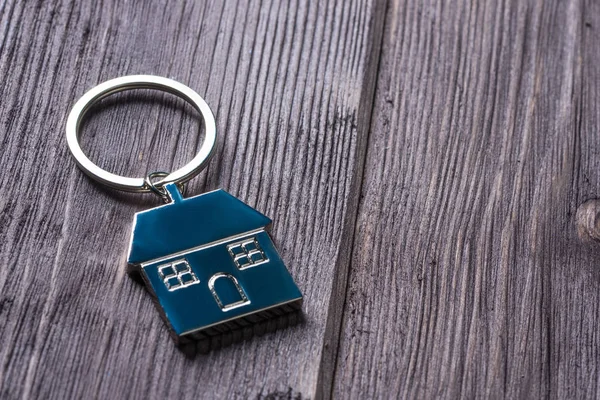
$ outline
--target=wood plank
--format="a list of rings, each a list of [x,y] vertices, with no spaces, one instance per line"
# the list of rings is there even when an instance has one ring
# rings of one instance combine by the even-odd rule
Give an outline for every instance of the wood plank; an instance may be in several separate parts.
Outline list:
[[[598,398],[600,394],[600,251],[597,243],[580,241],[574,221],[579,204],[600,196],[600,148],[598,100],[600,93],[600,7],[592,2],[526,1],[392,1],[385,22],[384,42],[351,265],[333,397],[364,398]]]
[[[329,396],[348,262],[367,132],[384,10],[376,1],[300,2],[103,2],[47,1],[34,3],[7,0],[0,4],[0,94],[0,139],[2,154],[0,253],[3,268],[0,277],[0,398],[305,398]],[[147,292],[125,274],[125,260],[133,213],[160,204],[153,196],[125,194],[99,187],[77,169],[67,149],[63,129],[70,106],[88,89],[109,78],[131,73],[147,73],[172,77],[197,90],[215,110],[220,137],[217,154],[205,173],[188,186],[188,195],[222,187],[274,219],[272,234],[289,269],[305,296],[305,323],[192,359],[177,351]],[[114,172],[134,176],[185,164],[198,145],[196,117],[177,100],[143,93],[125,94],[130,103],[108,100],[85,123],[83,143],[93,161]]]

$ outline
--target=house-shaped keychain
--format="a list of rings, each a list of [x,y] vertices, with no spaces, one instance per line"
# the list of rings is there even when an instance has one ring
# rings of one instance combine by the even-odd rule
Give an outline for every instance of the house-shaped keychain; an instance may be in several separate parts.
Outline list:
[[[170,200],[168,204],[135,214],[128,262],[131,270],[139,271],[177,342],[184,345],[190,339],[199,340],[229,331],[247,327],[270,318],[276,318],[300,309],[302,296],[283,263],[265,227],[271,223],[270,219],[223,190],[218,190],[186,199],[182,197],[176,185],[171,183],[164,186]]]

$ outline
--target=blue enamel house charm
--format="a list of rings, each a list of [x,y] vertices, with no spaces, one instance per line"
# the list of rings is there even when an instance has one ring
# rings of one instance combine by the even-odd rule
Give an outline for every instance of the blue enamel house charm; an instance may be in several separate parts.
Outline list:
[[[140,274],[177,343],[185,346],[195,340],[194,348],[200,352],[294,323],[300,315],[302,296],[283,263],[266,229],[271,220],[223,190],[219,190],[184,199],[178,188],[202,171],[212,156],[217,137],[215,120],[207,103],[191,88],[170,79],[148,75],[132,75],[109,80],[89,90],[73,107],[66,124],[67,143],[79,167],[89,176],[99,182],[112,188],[132,192],[157,194],[168,204],[135,214],[128,259],[128,270]],[[88,159],[80,147],[78,131],[83,116],[96,102],[114,93],[139,88],[160,90],[178,96],[193,106],[202,115],[204,138],[198,152],[188,164],[172,172],[150,172],[143,178],[125,177],[103,170]]]
[[[156,299],[157,306],[178,341],[197,340],[219,334],[225,331],[239,329],[293,312],[301,307],[302,296],[279,256],[269,235],[265,230],[271,220],[223,190],[218,190],[183,200],[176,184],[168,184],[163,187],[168,191],[171,203],[136,214],[128,260],[130,267],[140,272],[149,290]]]

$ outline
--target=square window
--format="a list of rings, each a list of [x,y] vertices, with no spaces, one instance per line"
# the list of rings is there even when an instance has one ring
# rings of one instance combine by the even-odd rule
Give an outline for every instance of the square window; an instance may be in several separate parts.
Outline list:
[[[181,284],[178,278],[176,277],[172,277],[167,279],[166,278],[165,282],[168,289],[176,288],[177,287]]]
[[[244,251],[241,245],[237,245],[229,248],[229,250],[230,254],[234,257],[244,254]]]
[[[160,273],[163,277],[164,278],[166,278],[177,275],[171,265],[167,265],[167,266],[162,267],[159,269]]]
[[[259,252],[255,252],[250,255],[250,260],[254,263],[260,262],[264,260],[263,254]]]
[[[245,252],[250,253],[258,250],[257,245],[255,241],[251,241],[251,242],[244,243],[243,247],[244,247]]]
[[[179,276],[183,284],[188,284],[194,281],[195,280],[195,276],[190,273],[185,273]]]
[[[184,262],[181,262],[174,264],[175,269],[178,273],[191,271],[190,270],[190,268],[188,264]]]
[[[251,264],[251,262],[248,256],[244,255],[242,256],[235,259],[237,260],[235,260],[239,267],[243,267]]]

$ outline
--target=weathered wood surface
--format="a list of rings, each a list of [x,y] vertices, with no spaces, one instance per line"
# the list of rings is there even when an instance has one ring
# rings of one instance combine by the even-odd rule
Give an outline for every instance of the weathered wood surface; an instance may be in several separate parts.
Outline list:
[[[0,2],[0,166],[4,172],[0,185],[0,398],[431,398],[435,397],[600,398],[600,251],[597,213],[600,194],[600,141],[597,99],[600,87],[600,6],[591,2],[393,0],[321,2],[90,2]],[[215,110],[220,138],[217,152],[207,171],[188,185],[187,194],[223,187],[274,219],[272,234],[304,297],[305,323],[191,359],[176,350],[147,292],[125,274],[125,258],[133,213],[160,204],[150,195],[122,194],[96,185],[75,168],[63,138],[66,116],[73,102],[89,88],[106,79],[130,73],[150,73],[174,78],[196,89]],[[109,170],[133,176],[183,165],[198,146],[196,115],[179,100],[138,92],[105,101],[84,125],[83,144],[93,160]]]
[[[347,249],[351,242],[368,125],[358,128],[357,120],[369,120],[379,46],[384,8],[365,1],[313,2],[116,2],[5,1],[0,6],[0,68],[2,168],[2,198],[0,300],[0,398],[180,398],[317,397],[330,388],[349,256]],[[97,186],[77,169],[65,145],[64,124],[71,106],[86,90],[107,79],[131,73],[149,73],[177,79],[200,92],[215,111],[220,135],[217,154],[205,173],[188,186],[188,194],[223,187],[274,219],[272,234],[289,269],[305,295],[305,324],[189,360],[176,349],[145,288],[125,276],[125,259],[134,212],[160,204],[152,195],[127,195]],[[143,94],[129,96],[131,103],[108,102],[85,124],[83,142],[92,159],[107,169],[132,176],[183,165],[198,145],[194,117],[171,100],[164,102]]]
[[[385,33],[352,258],[334,392],[339,397],[362,398],[591,398],[600,398],[600,253],[598,244],[579,241],[574,219],[579,205],[591,198],[600,197],[600,132],[598,102],[600,70],[600,7],[592,2],[574,1],[394,1],[386,15]],[[598,229],[596,221],[587,228]]]

